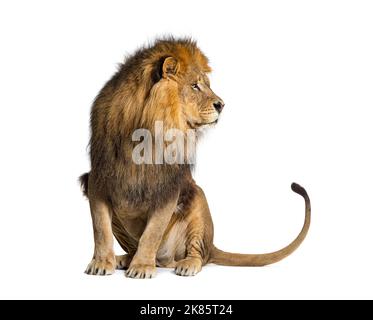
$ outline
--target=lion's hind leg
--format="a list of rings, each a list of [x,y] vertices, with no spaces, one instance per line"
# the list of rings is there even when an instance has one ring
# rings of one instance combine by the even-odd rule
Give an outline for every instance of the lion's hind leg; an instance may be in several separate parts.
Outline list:
[[[193,276],[200,272],[204,263],[204,256],[206,251],[205,249],[204,232],[203,228],[200,228],[189,224],[189,231],[187,235],[186,250],[186,254],[185,258],[180,260],[176,262],[175,271],[176,275],[183,276]]]
[[[193,202],[188,217],[188,224],[185,244],[186,250],[186,257],[176,262],[175,273],[180,276],[194,276],[202,270],[202,266],[207,263],[212,242],[212,223],[206,200],[201,190],[200,190]]]

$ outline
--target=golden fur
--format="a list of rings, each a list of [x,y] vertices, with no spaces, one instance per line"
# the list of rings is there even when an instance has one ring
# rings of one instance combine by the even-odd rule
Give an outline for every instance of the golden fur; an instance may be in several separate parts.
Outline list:
[[[202,189],[193,181],[190,164],[135,164],[130,158],[135,144],[131,138],[135,129],[144,128],[153,132],[155,121],[163,121],[165,129],[176,128],[183,131],[209,125],[216,122],[225,103],[211,90],[207,74],[211,71],[206,57],[192,40],[170,38],[156,41],[153,45],[139,50],[126,61],[104,87],[96,98],[91,111],[91,132],[90,147],[91,171],[80,178],[84,192],[89,199],[94,230],[95,248],[93,258],[85,271],[89,274],[101,275],[114,273],[115,267],[127,269],[126,275],[135,278],[149,278],[155,275],[156,266],[175,268],[176,274],[184,276],[195,275],[208,262],[226,265],[257,266],[273,263],[280,260],[295,250],[304,239],[310,224],[310,202],[305,190],[297,184],[292,185],[293,190],[304,197],[306,204],[306,217],[303,229],[297,239],[284,249],[274,253],[260,255],[232,254],[217,249],[213,244],[213,225],[207,202]],[[113,249],[113,234],[128,255],[115,257]]]

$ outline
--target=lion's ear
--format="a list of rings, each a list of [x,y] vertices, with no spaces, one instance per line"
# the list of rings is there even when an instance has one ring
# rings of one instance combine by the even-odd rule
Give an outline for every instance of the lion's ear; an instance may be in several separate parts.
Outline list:
[[[171,57],[166,57],[163,63],[162,70],[162,76],[165,78],[169,76],[170,75],[175,75],[178,73],[179,69],[179,63],[175,58]]]

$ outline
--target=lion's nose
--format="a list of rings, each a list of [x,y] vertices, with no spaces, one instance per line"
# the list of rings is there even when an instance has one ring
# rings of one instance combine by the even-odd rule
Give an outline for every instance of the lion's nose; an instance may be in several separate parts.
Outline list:
[[[214,103],[213,104],[214,107],[219,114],[223,109],[224,107],[224,102],[219,100],[220,101],[217,101]]]

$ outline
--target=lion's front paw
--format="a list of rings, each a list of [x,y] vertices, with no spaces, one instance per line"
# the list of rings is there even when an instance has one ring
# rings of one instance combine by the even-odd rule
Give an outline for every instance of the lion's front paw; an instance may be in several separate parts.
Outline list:
[[[156,267],[152,265],[132,264],[131,264],[128,269],[126,273],[126,276],[131,278],[142,279],[146,279],[153,278],[156,274]]]
[[[200,272],[202,268],[202,263],[200,259],[194,258],[187,258],[177,262],[175,269],[175,273],[180,276],[193,276]]]
[[[85,271],[86,274],[93,275],[110,275],[114,273],[115,271],[115,265],[116,267],[115,259],[111,258],[107,259],[99,259],[93,258],[92,260],[87,267]]]

